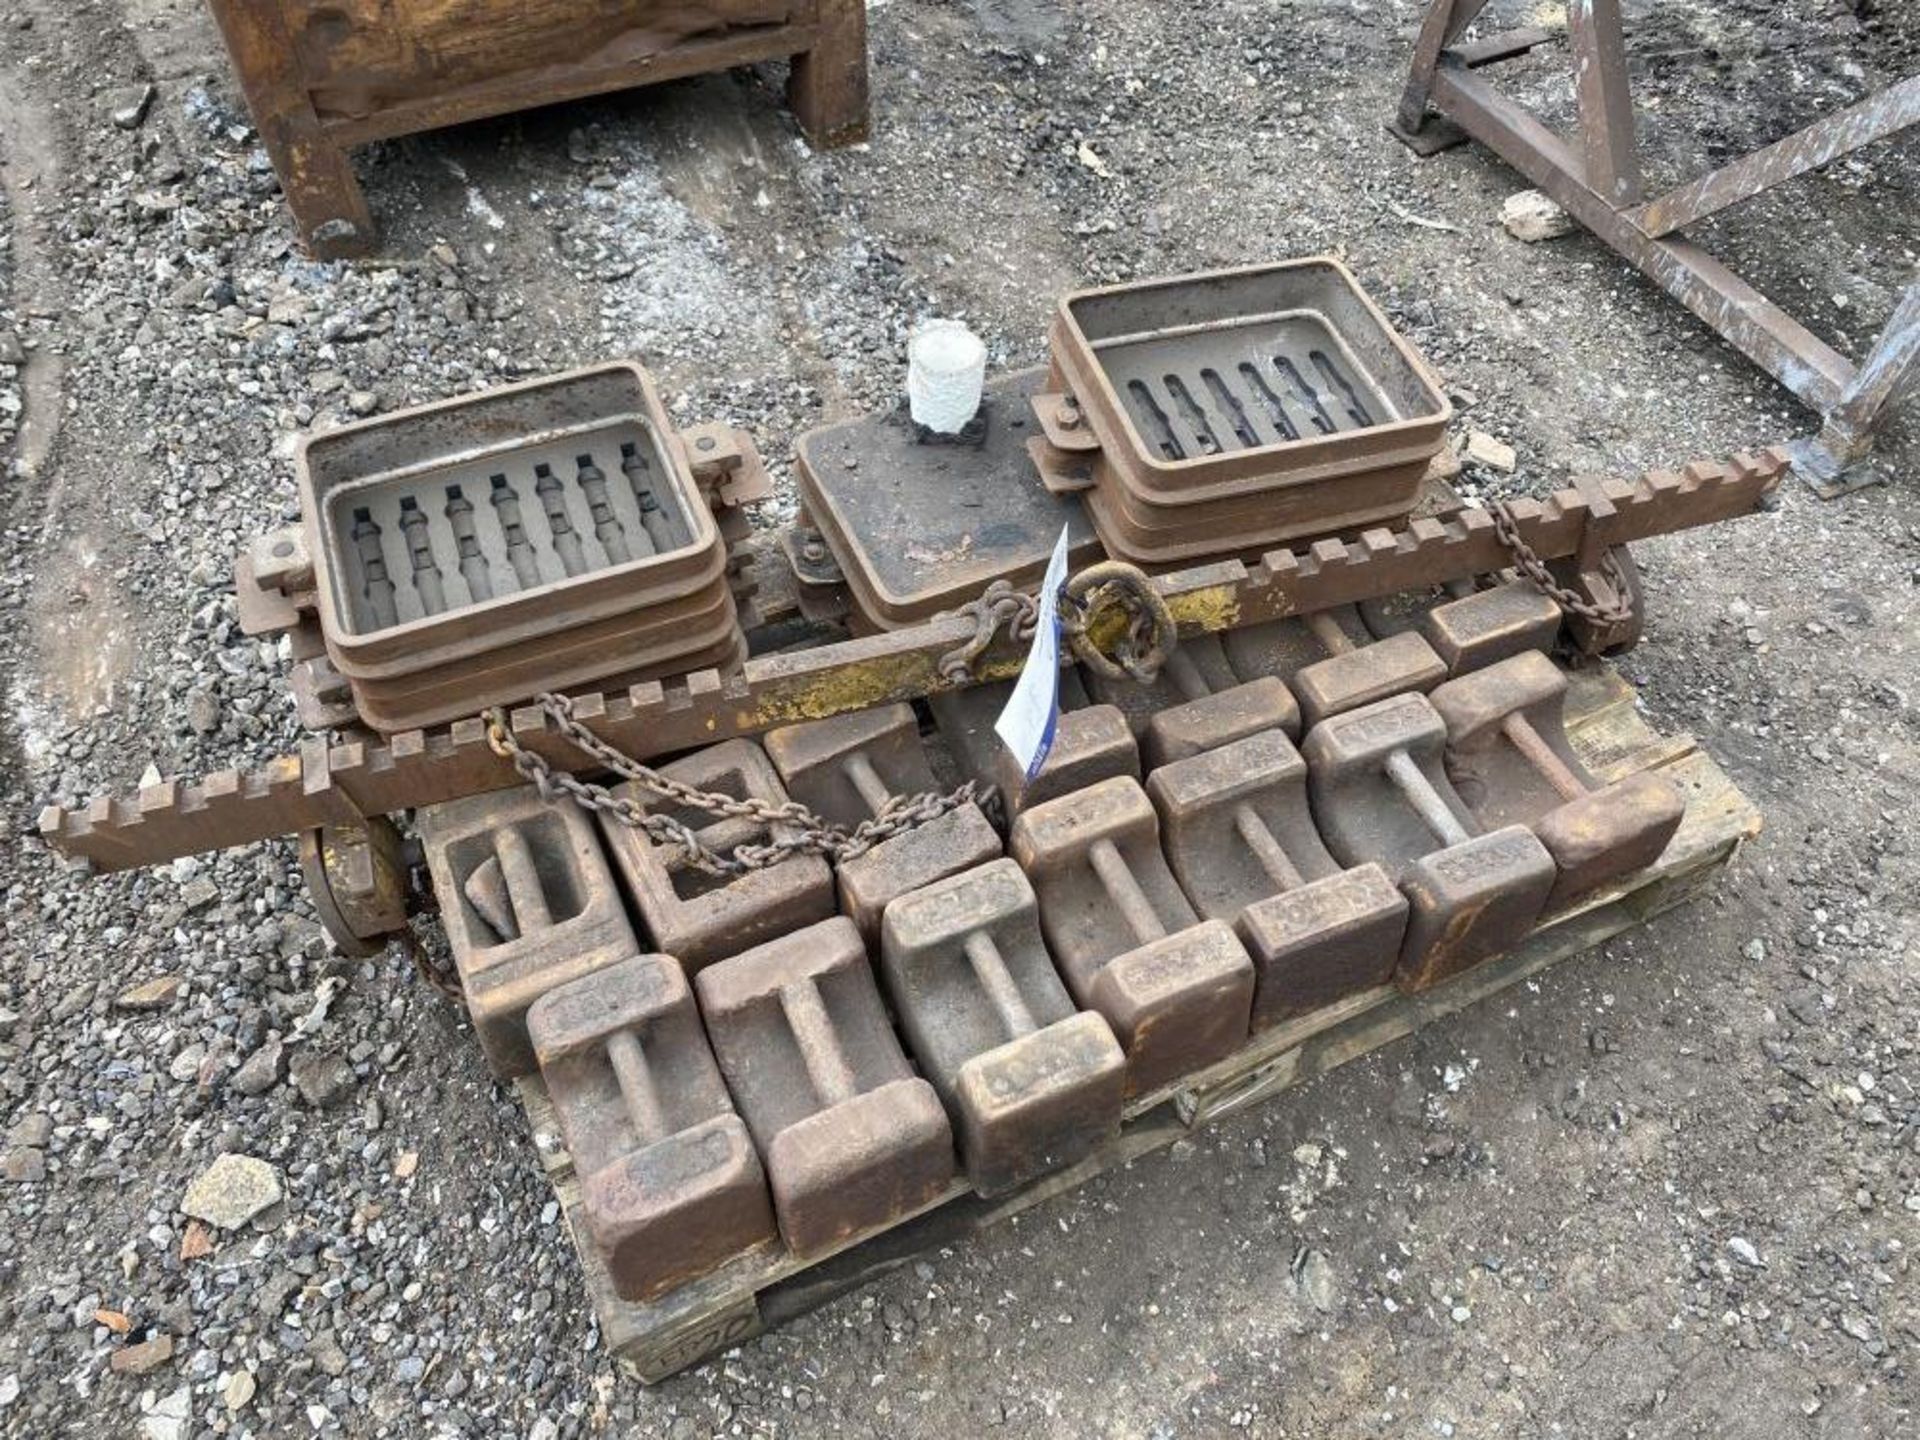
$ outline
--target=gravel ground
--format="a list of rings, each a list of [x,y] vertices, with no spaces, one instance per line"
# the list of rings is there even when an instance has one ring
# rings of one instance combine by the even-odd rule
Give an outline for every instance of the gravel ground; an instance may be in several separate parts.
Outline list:
[[[244,538],[294,516],[288,447],[306,429],[616,353],[644,355],[678,417],[749,426],[780,473],[800,429],[890,402],[915,317],[961,315],[988,337],[996,366],[1037,361],[1051,299],[1078,283],[1337,250],[1448,376],[1468,427],[1510,440],[1521,466],[1487,488],[1539,488],[1576,471],[1660,466],[1804,433],[1810,417],[1589,239],[1520,245],[1496,221],[1517,177],[1472,148],[1419,163],[1382,133],[1418,15],[1412,1],[887,0],[873,5],[874,142],[812,155],[777,105],[777,72],[711,78],[373,148],[359,160],[387,245],[372,265],[304,261],[203,9],[191,0],[0,0],[0,677],[0,796],[18,839],[0,851],[6,941],[0,987],[0,1430],[8,1434],[513,1436],[953,1433],[1850,1437],[1911,1435],[1920,1394],[1907,1346],[1920,1346],[1920,1001],[1916,987],[1915,436],[1897,424],[1881,447],[1892,483],[1831,506],[1791,487],[1777,513],[1645,546],[1651,634],[1626,667],[1656,725],[1695,732],[1766,810],[1770,828],[1711,897],[1533,983],[650,1390],[616,1377],[513,1101],[490,1083],[464,1021],[395,959],[352,963],[328,949],[283,843],[82,883],[28,838],[39,805],[269,755],[296,738],[278,650],[237,633],[227,565]],[[1652,172],[1665,178],[1778,133],[1915,67],[1920,15],[1896,0],[1630,3]],[[1830,338],[1858,352],[1914,265],[1915,153],[1881,146],[1714,226],[1721,249]],[[1508,72],[1529,98],[1565,106],[1548,60]]]

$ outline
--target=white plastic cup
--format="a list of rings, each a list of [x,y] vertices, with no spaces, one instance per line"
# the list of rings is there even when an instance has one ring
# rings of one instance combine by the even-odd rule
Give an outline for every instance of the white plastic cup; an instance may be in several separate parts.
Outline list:
[[[986,353],[984,343],[962,323],[949,320],[929,320],[916,328],[909,340],[908,398],[911,416],[916,423],[937,434],[958,434],[979,410],[984,384]]]

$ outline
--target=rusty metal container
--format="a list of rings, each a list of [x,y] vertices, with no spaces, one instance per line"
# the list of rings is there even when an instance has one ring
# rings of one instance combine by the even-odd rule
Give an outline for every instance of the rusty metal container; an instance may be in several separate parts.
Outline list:
[[[1050,330],[1052,365],[1049,390],[1034,401],[1044,433],[1031,450],[1050,488],[1080,492],[1102,541],[1113,554],[1147,564],[1251,550],[1284,540],[1389,522],[1411,513],[1426,467],[1442,447],[1452,408],[1428,367],[1336,259],[1312,259],[1146,281],[1067,295]]]
[[[492,705],[593,682],[628,682],[737,663],[745,654],[729,572],[728,546],[712,504],[736,504],[765,492],[764,473],[745,438],[705,428],[684,437],[674,430],[642,368],[616,362],[408,410],[308,438],[296,461],[303,530],[264,537],[242,562],[243,623],[270,587],[315,610],[326,659],[350,689],[357,716],[376,730],[395,731],[460,718]],[[702,449],[731,456],[734,468],[717,484],[699,478],[713,461]]]

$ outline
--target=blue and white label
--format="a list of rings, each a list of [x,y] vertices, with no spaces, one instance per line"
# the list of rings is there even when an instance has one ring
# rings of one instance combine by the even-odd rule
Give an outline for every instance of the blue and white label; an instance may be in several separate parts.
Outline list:
[[[1029,653],[1008,702],[996,722],[994,730],[1019,763],[1027,781],[1033,780],[1044,765],[1055,739],[1059,714],[1060,650],[1059,598],[1067,577],[1069,535],[1064,525],[1045,572],[1037,599],[1036,625]]]

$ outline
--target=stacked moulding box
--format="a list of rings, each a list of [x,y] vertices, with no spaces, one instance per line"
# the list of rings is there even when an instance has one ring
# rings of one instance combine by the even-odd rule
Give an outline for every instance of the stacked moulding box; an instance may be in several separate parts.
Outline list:
[[[1280,542],[1390,523],[1412,512],[1425,471],[1443,444],[1452,408],[1428,367],[1336,260],[1318,258],[1078,292],[1063,299],[1050,331],[1052,369],[1047,392],[1034,401],[1044,434],[1030,441],[1030,454],[1051,489],[1080,493],[1096,530],[1111,555],[1148,566],[1254,551]]]
[[[299,488],[326,653],[350,687],[361,719],[378,730],[393,731],[470,716],[483,707],[587,683],[629,682],[738,663],[746,653],[729,578],[727,546],[677,436],[643,369],[619,362],[415,409],[313,437],[299,453]]]

